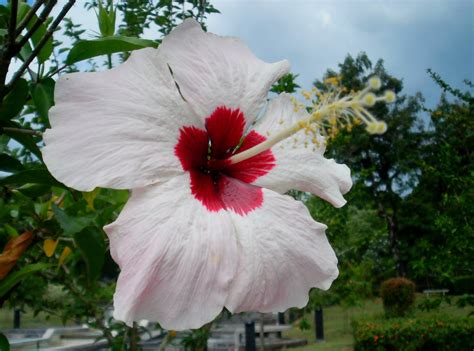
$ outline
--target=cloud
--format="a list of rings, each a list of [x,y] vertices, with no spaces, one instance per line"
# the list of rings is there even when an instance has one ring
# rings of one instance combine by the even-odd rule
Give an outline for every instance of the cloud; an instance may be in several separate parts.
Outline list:
[[[360,0],[306,1],[299,0],[277,1],[260,0],[248,1],[227,0],[214,2],[222,14],[211,17],[208,22],[209,30],[221,34],[238,36],[260,57],[271,62],[288,57],[292,63],[292,71],[300,74],[299,84],[308,87],[314,79],[320,77],[327,68],[337,68],[337,64],[343,61],[347,54],[356,55],[362,51],[366,51],[373,62],[382,57],[390,73],[404,79],[406,91],[411,94],[422,90],[430,106],[438,101],[440,90],[426,74],[426,69],[431,67],[453,85],[462,86],[461,81],[466,78],[474,79],[472,65],[473,59],[473,2],[468,0],[416,0],[410,1],[402,0],[372,1]]]

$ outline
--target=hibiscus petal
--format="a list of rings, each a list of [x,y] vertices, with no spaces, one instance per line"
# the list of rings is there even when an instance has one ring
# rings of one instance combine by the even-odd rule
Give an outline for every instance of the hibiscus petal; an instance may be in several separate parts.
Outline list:
[[[231,280],[235,273],[237,261],[237,249],[233,225],[226,211],[210,212],[189,193],[189,174],[184,174],[162,184],[134,190],[130,199],[117,220],[104,228],[109,237],[111,254],[121,269],[114,298],[114,317],[131,325],[133,321],[144,319],[158,321],[165,329],[180,330],[199,327],[215,318],[222,311]]]
[[[42,151],[45,162],[52,174],[59,180],[69,186],[79,190],[88,191],[96,187],[127,188],[141,187],[183,172],[180,163],[174,154],[174,148],[177,141],[179,128],[184,125],[195,125],[202,128],[203,125],[179,94],[168,67],[159,49],[150,48],[133,52],[130,58],[123,64],[113,69],[103,72],[67,74],[58,80],[55,91],[55,105],[50,111],[51,128],[43,135],[46,146]]]
[[[192,19],[187,19],[170,33],[163,41],[161,47],[166,53],[176,81],[184,97],[203,120],[207,117],[219,106],[225,106],[231,108],[239,108],[244,114],[248,125],[254,120],[265,102],[266,97],[272,84],[289,70],[289,62],[285,60],[270,64],[264,62],[257,58],[240,40],[230,37],[223,37],[203,32],[198,22]]]
[[[338,276],[337,259],[325,235],[326,226],[313,220],[304,205],[288,196],[281,195],[267,189],[263,189],[264,197],[263,206],[244,216],[231,214],[238,237],[238,241],[240,250],[238,271],[233,281],[226,307],[232,312],[250,311],[271,312],[283,311],[291,307],[304,307],[308,301],[308,292],[311,287],[317,287],[325,290],[329,288],[332,282]]]
[[[256,180],[254,184],[271,189],[280,193],[284,193],[291,189],[310,192],[328,201],[336,207],[342,207],[346,202],[342,195],[349,191],[352,185],[349,167],[345,165],[336,163],[333,159],[324,158],[325,147],[323,145],[318,147],[311,143],[312,135],[306,135],[303,129],[293,137],[286,139],[275,145],[272,149],[273,154],[276,160],[276,166],[266,174]],[[270,102],[264,115],[254,129],[259,133],[263,135],[276,133],[283,128],[287,128],[297,121],[309,115],[303,110],[295,112],[289,94],[282,94]]]

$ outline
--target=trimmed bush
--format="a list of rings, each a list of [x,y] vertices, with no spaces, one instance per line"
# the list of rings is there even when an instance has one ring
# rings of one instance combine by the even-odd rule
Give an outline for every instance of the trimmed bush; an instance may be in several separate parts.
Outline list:
[[[415,284],[411,281],[405,278],[391,278],[382,283],[380,292],[383,302],[385,313],[387,317],[403,317],[413,305],[415,298]]]
[[[474,318],[463,317],[433,316],[432,317],[414,318],[398,318],[371,320],[365,319],[356,320],[352,322],[355,344],[354,351],[371,351],[373,350],[382,351],[388,350],[393,351],[442,351],[446,350],[461,351],[471,351],[474,347]]]

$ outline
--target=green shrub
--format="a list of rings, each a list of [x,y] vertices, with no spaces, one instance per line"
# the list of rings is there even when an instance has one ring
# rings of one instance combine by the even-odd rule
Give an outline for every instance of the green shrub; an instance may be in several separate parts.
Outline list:
[[[383,282],[381,286],[381,295],[386,316],[389,317],[403,317],[413,305],[415,298],[415,284],[410,280],[403,278],[392,278]]]
[[[474,318],[464,317],[451,317],[440,315],[436,316],[419,318],[402,318],[380,319],[373,320],[363,319],[356,320],[352,322],[355,343],[354,350],[359,351],[383,350],[398,351],[443,351],[447,350],[460,351],[471,351],[474,347]]]
[[[470,275],[472,276],[460,276],[453,279],[453,289],[455,294],[474,294],[474,276]]]

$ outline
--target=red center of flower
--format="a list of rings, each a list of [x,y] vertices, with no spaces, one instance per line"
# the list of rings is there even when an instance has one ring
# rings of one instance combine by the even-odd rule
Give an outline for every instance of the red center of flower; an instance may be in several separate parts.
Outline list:
[[[243,215],[261,206],[263,202],[262,188],[249,184],[267,173],[275,166],[275,159],[272,152],[268,150],[239,163],[232,164],[227,160],[231,156],[248,149],[264,141],[265,137],[253,131],[244,136],[245,120],[243,113],[238,109],[232,110],[225,107],[218,107],[205,121],[205,131],[191,126],[181,127],[178,142],[175,147],[175,154],[179,159],[184,170],[190,172],[191,192],[209,211],[217,212],[222,209],[231,210],[238,214]]]

